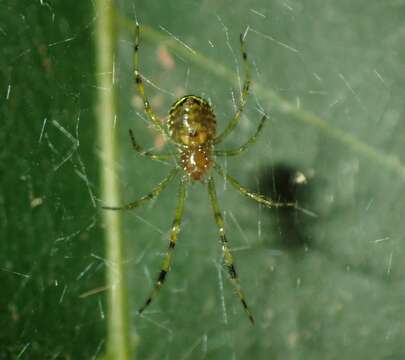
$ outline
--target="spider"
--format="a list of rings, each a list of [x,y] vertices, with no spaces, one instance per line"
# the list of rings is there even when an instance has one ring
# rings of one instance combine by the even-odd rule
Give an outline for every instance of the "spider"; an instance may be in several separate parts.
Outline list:
[[[212,174],[214,170],[243,195],[268,207],[295,206],[290,203],[278,203],[257,193],[252,192],[244,187],[233,177],[225,172],[215,160],[215,156],[235,156],[240,154],[255,142],[256,138],[263,128],[267,115],[263,115],[256,131],[244,144],[237,148],[226,150],[214,148],[219,144],[232,132],[238,123],[247,101],[251,81],[250,76],[250,67],[245,47],[244,33],[240,35],[240,45],[243,62],[245,79],[238,108],[226,127],[218,136],[216,132],[216,118],[212,108],[206,99],[193,95],[186,95],[178,99],[171,107],[166,128],[154,112],[145,93],[144,83],[139,70],[140,25],[136,22],[134,49],[134,78],[139,94],[143,101],[145,111],[156,130],[166,136],[173,145],[177,148],[176,165],[162,181],[146,195],[132,202],[122,206],[103,206],[104,209],[115,210],[126,210],[133,209],[156,197],[181,173],[177,204],[171,230],[168,248],[164,256],[160,271],[153,289],[143,305],[139,310],[139,315],[148,307],[164,283],[170,268],[172,257],[181,227],[188,184],[192,182],[199,182],[208,184],[208,192],[216,223],[222,248],[224,263],[235,291],[252,325],[254,324],[254,317],[245,299],[235,267],[232,253],[225,233],[224,222],[218,203],[214,178]],[[159,161],[172,159],[174,155],[155,154],[145,150],[136,142],[133,132],[129,129],[129,134],[133,149],[141,155]]]

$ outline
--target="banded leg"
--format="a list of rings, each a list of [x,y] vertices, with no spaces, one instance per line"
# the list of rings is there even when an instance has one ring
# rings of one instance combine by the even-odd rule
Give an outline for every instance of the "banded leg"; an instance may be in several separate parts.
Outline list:
[[[240,34],[240,46],[242,55],[245,78],[242,90],[241,98],[239,104],[238,109],[233,118],[229,122],[227,126],[222,133],[217,136],[214,141],[215,144],[222,142],[227,135],[233,130],[238,123],[241,115],[244,110],[248,97],[251,80],[250,69],[250,65],[247,58],[247,53],[245,49],[245,45],[244,34]]]
[[[173,157],[172,155],[164,154],[159,154],[157,155],[149,151],[143,149],[136,141],[133,133],[131,129],[129,129],[129,134],[130,136],[133,149],[140,154],[140,155],[145,156],[153,160],[162,161],[164,161],[172,159]]]
[[[254,319],[250,310],[245,300],[244,295],[241,288],[240,283],[235,267],[234,262],[225,233],[224,227],[224,223],[219,207],[216,193],[215,184],[213,177],[211,176],[208,181],[208,187],[211,203],[214,213],[215,220],[218,227],[223,253],[223,257],[225,265],[228,271],[230,279],[234,287],[236,294],[239,298],[248,317],[253,326],[254,324]]]
[[[144,304],[139,310],[140,315],[150,304],[156,295],[159,289],[163,286],[166,276],[170,269],[171,260],[173,251],[175,247],[179,232],[180,232],[181,221],[183,216],[184,209],[184,205],[186,196],[187,179],[183,177],[181,181],[180,186],[178,197],[178,202],[172,227],[170,236],[170,240],[168,248],[163,260],[160,272],[154,287]]]
[[[214,167],[217,172],[227,181],[243,195],[253,200],[270,208],[291,207],[298,208],[296,203],[288,203],[290,202],[280,203],[275,201],[260,194],[252,192],[241,185],[236,179],[229,175],[224,172],[220,166],[216,163],[214,163]]]
[[[267,115],[264,115],[261,120],[255,134],[250,137],[246,143],[235,149],[225,150],[216,150],[215,149],[214,154],[218,156],[233,156],[238,155],[247,149],[250,145],[254,144],[257,138],[263,127],[265,120],[268,118]]]
[[[179,168],[173,168],[169,174],[148,194],[132,202],[122,206],[102,206],[103,209],[112,210],[129,210],[135,208],[152,199],[158,196],[168,185],[175,177],[179,173]]]
[[[140,27],[138,23],[136,23],[135,32],[135,36],[134,53],[133,57],[134,61],[134,72],[135,82],[137,86],[140,95],[143,101],[145,111],[151,121],[157,130],[158,130],[162,133],[167,135],[167,133],[161,122],[157,116],[152,109],[145,93],[144,83],[140,74],[139,67],[139,56],[138,56],[140,41]]]

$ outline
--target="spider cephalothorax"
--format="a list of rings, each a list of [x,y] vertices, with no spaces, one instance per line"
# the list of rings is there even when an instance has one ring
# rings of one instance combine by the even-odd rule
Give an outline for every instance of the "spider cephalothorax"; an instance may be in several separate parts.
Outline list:
[[[208,102],[200,97],[192,95],[183,96],[175,102],[170,110],[167,130],[152,109],[145,93],[142,77],[139,71],[139,61],[138,57],[140,25],[136,24],[134,51],[135,81],[144,104],[145,111],[158,132],[166,136],[171,143],[178,149],[180,154],[176,159],[176,165],[166,177],[148,194],[134,201],[123,206],[104,206],[103,208],[113,210],[125,210],[132,209],[158,196],[176,176],[182,169],[185,174],[181,177],[178,195],[178,202],[170,234],[169,245],[163,260],[162,265],[153,290],[139,311],[141,313],[149,306],[157,292],[163,284],[169,271],[173,253],[181,227],[187,188],[190,179],[197,181],[207,178],[208,192],[214,214],[214,218],[217,225],[223,253],[223,260],[236,293],[240,300],[252,324],[254,320],[243,294],[234,264],[233,256],[225,234],[225,226],[216,195],[214,176],[209,171],[211,167],[242,194],[268,207],[295,206],[295,204],[280,204],[259,194],[252,192],[245,188],[234,178],[222,170],[221,166],[214,161],[214,156],[237,156],[254,143],[267,117],[264,114],[255,133],[244,144],[237,148],[228,150],[218,150],[214,148],[216,144],[221,143],[224,138],[229,135],[238,123],[245,106],[249,91],[250,79],[250,72],[244,45],[244,34],[240,35],[240,42],[243,62],[245,70],[245,77],[238,109],[221,134],[216,135],[216,120],[212,109]],[[172,159],[176,155],[164,154],[157,154],[145,150],[137,143],[131,130],[130,135],[133,148],[140,154],[159,161]]]

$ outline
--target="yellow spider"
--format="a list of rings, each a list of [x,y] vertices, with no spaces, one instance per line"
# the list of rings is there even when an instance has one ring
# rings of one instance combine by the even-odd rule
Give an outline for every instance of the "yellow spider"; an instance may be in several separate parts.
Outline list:
[[[223,132],[218,135],[216,133],[216,117],[209,103],[202,98],[194,95],[186,95],[177,100],[170,109],[167,127],[164,127],[152,109],[145,93],[144,84],[139,69],[139,60],[140,28],[137,22],[135,32],[134,55],[134,75],[138,91],[143,100],[145,111],[157,131],[165,135],[178,150],[177,165],[150,193],[128,204],[121,206],[104,206],[103,209],[116,210],[127,210],[132,209],[158,196],[163,189],[181,172],[180,186],[178,196],[178,202],[171,231],[169,245],[153,290],[139,311],[140,314],[151,303],[157,292],[162,286],[170,269],[172,255],[180,230],[184,209],[187,188],[190,182],[197,181],[208,184],[208,191],[222,246],[224,262],[229,274],[230,279],[251,323],[254,324],[254,319],[243,294],[235,267],[233,257],[225,234],[224,221],[218,204],[214,179],[212,173],[213,169],[242,194],[268,207],[294,206],[296,204],[286,203],[278,203],[259,194],[251,192],[245,188],[233,177],[225,173],[221,167],[215,161],[215,156],[235,156],[243,152],[247,147],[255,142],[257,136],[262,129],[267,116],[263,116],[255,133],[244,144],[237,148],[228,150],[216,150],[215,146],[223,141],[238,123],[248,98],[250,83],[250,69],[244,44],[244,35],[240,34],[240,43],[245,75],[245,79],[238,109]],[[129,130],[132,146],[140,154],[154,160],[169,160],[173,155],[154,154],[145,150],[137,143],[131,130]]]

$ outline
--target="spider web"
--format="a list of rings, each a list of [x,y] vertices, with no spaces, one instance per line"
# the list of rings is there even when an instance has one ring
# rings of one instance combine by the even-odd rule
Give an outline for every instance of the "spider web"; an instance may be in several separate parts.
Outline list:
[[[140,359],[307,358],[399,358],[404,355],[402,310],[404,238],[403,221],[404,156],[403,93],[405,85],[403,66],[405,29],[403,22],[405,2],[353,1],[236,1],[230,5],[213,1],[146,2],[139,0],[122,4],[125,16],[146,26],[140,58],[146,90],[157,113],[163,117],[176,98],[188,92],[210,99],[222,130],[236,109],[242,78],[238,40],[239,32],[246,31],[247,50],[252,63],[253,93],[240,123],[222,146],[227,149],[240,145],[254,132],[263,110],[271,116],[256,144],[239,157],[224,159],[220,164],[247,187],[280,199],[297,199],[301,210],[293,212],[266,209],[244,198],[218,178],[217,190],[242,287],[258,324],[252,329],[221,265],[221,251],[205,185],[193,184],[189,189],[184,220],[167,283],[142,318],[136,314],[159,270],[176,204],[177,182],[173,183],[157,200],[138,210],[122,214],[127,249],[125,259],[130,295],[130,321],[140,339],[135,355]],[[101,358],[108,340],[105,272],[115,270],[105,255],[99,209],[98,173],[104,167],[95,133],[94,94],[99,74],[94,74],[92,44],[95,17],[93,3],[84,1],[72,8],[68,4],[40,1],[9,1],[0,6],[1,69],[0,172],[0,248],[1,308],[0,359]],[[131,127],[142,145],[156,151],[171,151],[149,125],[132,85],[132,41],[123,30],[114,70],[119,90],[120,113],[114,121],[122,152],[113,170],[124,199],[129,201],[145,194],[168,173],[171,164],[153,163],[133,153],[127,133]],[[173,41],[169,45],[153,39],[152,31],[157,31]],[[233,83],[221,71],[222,65],[240,81]]]

